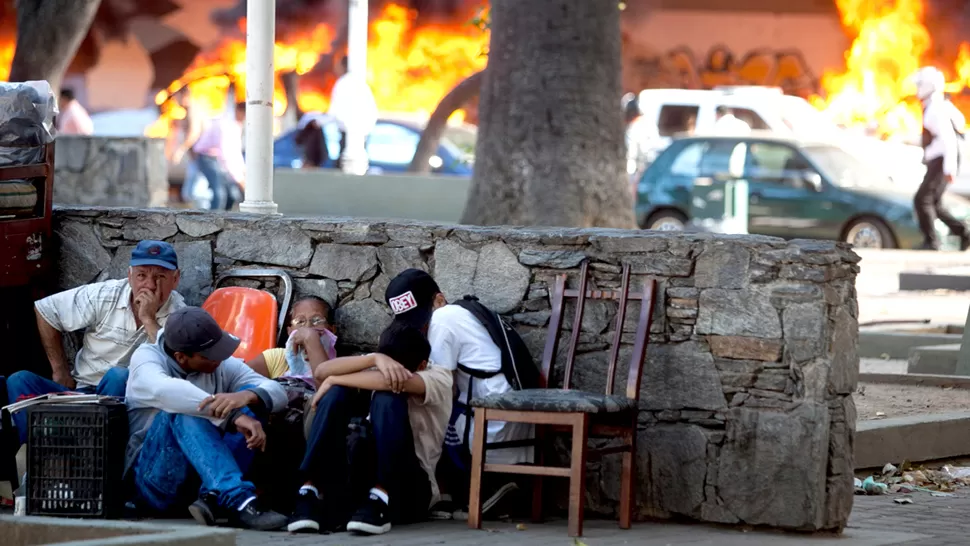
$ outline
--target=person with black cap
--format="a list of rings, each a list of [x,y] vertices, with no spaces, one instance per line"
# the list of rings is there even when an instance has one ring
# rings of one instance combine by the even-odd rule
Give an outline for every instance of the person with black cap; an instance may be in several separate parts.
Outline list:
[[[406,321],[393,321],[380,337],[377,353],[333,359],[318,366],[313,375],[319,385],[313,403],[316,408],[301,469],[305,482],[298,492],[295,513],[287,528],[290,532],[330,532],[346,525],[348,531],[374,535],[388,532],[392,524],[409,523],[427,519],[429,508],[438,491],[435,474],[451,403],[451,375],[449,371],[428,364],[430,347],[422,329]],[[364,465],[369,465],[362,480],[349,479],[346,443],[348,424],[366,416],[369,421],[374,443],[373,461],[365,460]]]
[[[74,391],[90,394],[123,397],[128,376],[128,364],[132,352],[145,341],[154,342],[158,332],[172,312],[185,306],[184,298],[175,291],[180,279],[177,255],[171,244],[161,241],[143,240],[131,252],[127,278],[85,285],[46,297],[34,303],[39,334],[52,370],[53,382],[29,371],[17,372],[6,379],[9,403],[54,392]],[[82,347],[71,365],[64,351],[63,333],[85,330]],[[22,444],[27,438],[26,412],[18,412],[14,417]]]
[[[189,505],[189,513],[200,523],[214,526],[217,512],[224,512],[233,525],[259,530],[275,530],[287,524],[285,516],[258,508],[254,484],[244,480],[236,457],[224,438],[225,433],[237,431],[243,435],[249,450],[265,448],[266,437],[261,425],[248,409],[275,412],[286,408],[287,396],[281,385],[254,372],[241,360],[232,356],[241,341],[223,330],[209,314],[197,307],[186,307],[172,314],[156,343],[141,345],[132,356],[126,396],[130,436],[125,459],[125,475],[133,485],[135,505],[141,509],[165,513]],[[201,492],[195,502],[180,495],[194,473],[201,479]]]
[[[441,497],[431,509],[432,518],[449,519],[457,514],[461,517],[470,477],[470,454],[468,439],[473,437],[472,414],[467,405],[471,399],[510,391],[512,387],[502,371],[502,354],[485,327],[470,311],[459,305],[450,305],[431,275],[419,269],[410,269],[401,273],[389,283],[385,296],[397,321],[406,321],[427,330],[433,365],[453,373],[453,381],[458,393],[444,439],[446,455],[439,470]],[[530,424],[489,421],[487,435],[488,443],[528,439],[534,436],[533,428]],[[518,488],[514,481],[487,482],[483,488],[483,514],[489,514],[505,496]],[[494,450],[488,453],[488,462],[507,464],[527,463],[532,461],[532,447]],[[477,375],[492,374],[488,377],[473,377],[469,371]],[[459,497],[453,501],[452,495]]]

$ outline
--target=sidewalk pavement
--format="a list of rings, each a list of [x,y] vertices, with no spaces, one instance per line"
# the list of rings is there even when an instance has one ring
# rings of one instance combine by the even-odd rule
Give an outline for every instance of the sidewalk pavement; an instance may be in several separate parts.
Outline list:
[[[722,527],[693,523],[651,522],[634,524],[633,528],[626,531],[618,529],[615,521],[587,520],[582,544],[593,546],[639,545],[644,546],[821,546],[838,544],[842,546],[964,546],[970,543],[970,492],[958,492],[954,497],[939,498],[923,492],[911,495],[915,504],[902,505],[892,502],[898,495],[864,497],[857,495],[849,525],[841,537],[808,535],[741,528]],[[329,535],[293,535],[282,533],[239,532],[237,546],[383,545],[418,546],[438,544],[453,546],[510,546],[549,545],[576,546],[574,540],[566,536],[566,520],[556,520],[542,525],[525,523],[522,530],[517,529],[515,524],[486,522],[484,531],[469,531],[465,522],[432,522],[395,528],[388,534],[376,537],[355,536],[344,533]]]

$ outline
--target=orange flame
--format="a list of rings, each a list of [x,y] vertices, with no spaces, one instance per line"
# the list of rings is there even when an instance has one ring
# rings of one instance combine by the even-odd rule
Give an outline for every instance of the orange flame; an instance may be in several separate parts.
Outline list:
[[[447,92],[469,75],[484,68],[487,60],[482,53],[487,45],[488,35],[470,25],[425,25],[415,28],[416,11],[390,3],[383,10],[381,16],[370,23],[368,54],[368,80],[380,111],[429,115]],[[199,56],[180,79],[158,94],[155,101],[162,106],[162,117],[145,132],[150,136],[165,137],[168,133],[171,121],[184,118],[185,110],[168,98],[185,85],[204,115],[211,117],[224,110],[229,83],[236,82],[237,96],[241,98],[245,84],[245,42],[237,39],[227,39],[211,52]],[[300,36],[275,44],[274,59],[275,73],[295,72],[302,75],[311,70],[322,57],[330,52],[333,35],[332,28],[320,23],[307,36]],[[326,111],[329,104],[329,89],[310,89],[300,88],[297,99],[302,111]],[[274,99],[274,113],[281,116],[286,109],[287,102],[281,83],[277,77]],[[457,112],[456,117],[460,119],[464,112]]]
[[[830,115],[834,121],[848,127],[870,127],[877,123],[880,136],[910,139],[919,134],[921,125],[921,107],[915,96],[915,87],[912,77],[919,68],[929,62],[926,58],[932,44],[930,35],[924,23],[924,5],[922,0],[836,0],[843,25],[856,35],[850,49],[846,54],[846,68],[844,72],[827,71],[820,80],[827,97],[812,97],[813,104]],[[959,92],[970,79],[970,47],[962,43],[956,65],[957,82],[947,83],[947,91]]]

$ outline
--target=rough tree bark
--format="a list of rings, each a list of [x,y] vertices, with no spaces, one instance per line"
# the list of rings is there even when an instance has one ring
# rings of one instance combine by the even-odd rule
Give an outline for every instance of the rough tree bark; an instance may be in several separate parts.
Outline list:
[[[591,226],[635,228],[632,198],[625,169],[623,120],[620,104],[621,84],[620,12],[614,0],[491,0],[491,41],[480,100],[480,118],[473,183],[461,222],[482,225],[534,225],[586,227]]]
[[[412,173],[427,174],[430,170],[429,160],[438,148],[441,137],[447,126],[447,121],[455,111],[461,108],[470,100],[479,94],[483,77],[483,71],[479,71],[465,79],[449,92],[440,102],[430,117],[428,123],[423,131],[408,171]]]
[[[10,81],[47,80],[55,91],[59,91],[64,74],[89,28],[102,0],[16,0],[17,36],[16,47],[10,70]]]

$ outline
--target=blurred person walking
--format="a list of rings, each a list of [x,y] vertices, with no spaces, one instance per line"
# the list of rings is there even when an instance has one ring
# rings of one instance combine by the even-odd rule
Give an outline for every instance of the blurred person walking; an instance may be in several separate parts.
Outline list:
[[[337,69],[338,78],[331,93],[331,100],[328,114],[335,118],[340,130],[340,150],[336,165],[339,170],[343,167],[344,154],[347,144],[347,137],[348,127],[365,135],[365,149],[368,135],[374,130],[378,116],[378,110],[372,91],[363,76],[348,72],[348,59],[345,55],[341,59]]]
[[[962,115],[944,96],[945,77],[937,68],[923,67],[916,75],[917,96],[922,103],[923,117],[922,145],[924,152],[925,175],[914,197],[914,206],[924,241],[920,248],[926,250],[939,250],[940,242],[935,226],[935,221],[938,217],[949,229],[952,234],[960,237],[960,250],[966,250],[970,245],[970,235],[965,225],[949,213],[942,205],[943,195],[959,170],[961,130],[966,122]]]
[[[78,102],[72,89],[65,88],[60,91],[58,103],[59,113],[57,117],[57,129],[60,135],[89,135],[93,134],[93,123],[86,109]]]
[[[203,130],[192,150],[195,155],[199,170],[208,181],[212,193],[211,210],[231,210],[236,203],[241,201],[245,185],[245,162],[243,154],[243,124],[246,113],[246,105],[244,101],[235,104],[235,114],[233,118],[222,117],[212,120]]]
[[[633,92],[624,96],[624,109],[626,126],[627,172],[630,178],[631,190],[635,196],[637,192],[636,188],[639,180],[651,159],[651,151],[653,146],[659,138],[659,131],[657,126],[646,119],[643,115],[637,96]]]

